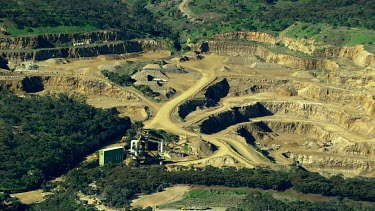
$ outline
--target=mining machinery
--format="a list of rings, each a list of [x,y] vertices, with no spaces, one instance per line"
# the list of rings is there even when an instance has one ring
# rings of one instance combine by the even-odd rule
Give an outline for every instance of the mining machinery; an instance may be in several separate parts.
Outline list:
[[[145,129],[141,129],[138,133],[138,139],[132,140],[131,139],[130,146],[130,154],[133,160],[136,160],[139,164],[145,163],[147,159],[158,160],[160,164],[161,165],[162,165],[165,158],[164,151],[165,153],[165,142],[159,138],[155,137],[150,134],[150,130]],[[157,144],[157,153],[156,155],[152,153],[150,146],[153,143]]]

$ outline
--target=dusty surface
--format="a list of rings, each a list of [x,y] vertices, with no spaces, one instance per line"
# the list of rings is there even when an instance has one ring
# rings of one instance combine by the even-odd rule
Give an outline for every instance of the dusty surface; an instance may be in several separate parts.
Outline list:
[[[41,189],[37,189],[39,190],[30,191],[21,193],[13,194],[11,194],[11,196],[19,198],[22,203],[26,204],[30,204],[34,203],[38,201],[42,201],[44,196]]]
[[[172,59],[169,51],[154,51],[139,55],[131,55],[127,60],[135,62],[151,62],[163,59],[168,63],[178,65],[185,69],[188,73],[167,72],[165,86],[174,88],[177,92],[165,101],[151,97],[147,97],[134,88],[115,85],[103,76],[98,69],[98,65],[111,65],[124,59],[116,56],[67,61],[61,60],[38,62],[39,69],[31,71],[18,71],[0,76],[0,87],[9,87],[22,95],[25,91],[22,82],[25,77],[40,76],[36,82],[42,83],[44,90],[37,93],[65,92],[84,95],[90,105],[103,108],[116,108],[121,116],[126,115],[131,117],[133,121],[144,121],[145,128],[162,129],[183,137],[179,146],[173,146],[180,150],[187,144],[185,154],[179,158],[168,158],[171,163],[167,167],[190,166],[203,166],[207,165],[245,167],[268,166],[274,169],[285,169],[296,163],[312,171],[316,171],[328,176],[334,174],[341,173],[347,176],[375,176],[375,63],[374,54],[364,51],[362,47],[344,47],[324,52],[327,57],[312,58],[298,58],[293,55],[277,54],[254,44],[223,42],[224,39],[244,39],[271,44],[276,42],[274,38],[261,33],[225,34],[217,41],[206,42],[211,45],[209,53],[203,53],[203,59],[180,62],[178,58]],[[201,153],[189,148],[189,140],[198,139],[206,141],[215,146],[216,150],[209,153]],[[184,104],[188,110],[186,116],[180,116],[179,109]],[[29,202],[38,200],[31,191]],[[185,8],[188,1],[184,0],[180,6]],[[96,155],[91,155],[87,160],[94,160]],[[197,43],[196,50],[204,50]],[[295,43],[295,49],[303,48]]]
[[[191,187],[182,185],[180,186],[176,186],[168,188],[161,192],[156,193],[151,195],[141,196],[137,199],[136,199],[132,202],[131,206],[136,207],[140,207],[145,208],[149,206],[154,207],[160,205],[174,202],[182,199],[183,195],[191,189]]]

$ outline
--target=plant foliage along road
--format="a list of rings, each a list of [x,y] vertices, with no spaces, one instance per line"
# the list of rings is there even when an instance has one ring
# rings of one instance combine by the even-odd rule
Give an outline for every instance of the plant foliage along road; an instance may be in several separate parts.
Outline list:
[[[89,153],[97,149],[100,144],[104,141],[102,137],[107,130],[114,130],[124,132],[125,129],[130,127],[130,120],[127,118],[119,118],[115,116],[112,111],[97,109],[85,104],[83,100],[75,99],[63,94],[56,96],[26,96],[22,98],[15,96],[14,94],[3,91],[0,94],[0,167],[0,190],[22,190],[34,188],[38,188],[43,181],[51,177],[58,176],[70,169],[85,157]]]
[[[163,167],[156,166],[152,167],[144,167],[106,166],[104,167],[86,167],[72,170],[66,175],[65,180],[61,185],[66,192],[73,193],[80,191],[86,194],[93,194],[93,191],[89,184],[95,181],[98,189],[95,193],[102,196],[107,206],[119,208],[129,205],[131,201],[137,194],[141,193],[148,194],[162,190],[170,185],[179,184],[189,184],[210,186],[241,187],[257,188],[267,190],[271,190],[284,191],[291,188],[299,192],[309,194],[313,193],[328,196],[337,196],[340,201],[346,198],[362,201],[375,201],[375,179],[356,178],[344,179],[340,175],[332,177],[328,179],[321,176],[317,173],[311,173],[299,168],[294,169],[290,172],[274,171],[266,169],[242,169],[238,170],[234,168],[221,169],[208,166],[204,169],[173,171],[168,171]],[[273,206],[279,204],[283,207],[295,207],[294,210],[321,207],[326,205],[333,209],[335,204],[329,203],[290,203],[275,200],[266,195],[255,195],[259,193],[249,194],[243,204],[244,210],[255,201],[254,197],[259,197],[263,204],[268,202]],[[37,205],[37,210],[48,210],[55,206],[66,206],[69,202],[71,196],[66,196],[62,198],[62,194],[54,194],[45,202]],[[358,205],[350,203],[344,204],[350,208]],[[76,207],[77,203],[75,202],[70,205]],[[82,203],[81,207],[86,207]]]

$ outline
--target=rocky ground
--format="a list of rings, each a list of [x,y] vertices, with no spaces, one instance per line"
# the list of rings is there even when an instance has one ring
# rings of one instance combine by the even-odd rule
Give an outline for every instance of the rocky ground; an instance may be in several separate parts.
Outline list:
[[[154,50],[160,44],[149,41],[136,41],[145,49],[154,48],[146,53],[119,50],[120,55],[103,56],[77,59],[72,58],[30,62],[19,62],[14,51],[8,63],[16,71],[2,70],[0,76],[0,88],[10,88],[21,95],[33,93],[42,94],[65,92],[83,95],[91,105],[104,108],[116,108],[120,115],[130,116],[133,121],[144,121],[147,128],[163,129],[181,136],[181,142],[169,157],[174,163],[169,166],[173,168],[184,165],[245,166],[243,167],[268,166],[275,169],[284,169],[297,164],[313,171],[317,171],[326,175],[341,173],[347,176],[375,176],[374,166],[375,132],[375,63],[374,54],[368,52],[361,46],[323,47],[315,43],[255,32],[234,32],[216,36],[216,40],[191,44],[191,48],[199,53],[191,52],[181,56],[171,56],[170,52],[163,50]],[[149,63],[136,77],[143,77],[143,84],[151,84],[154,91],[166,97],[161,100],[153,97],[146,97],[133,87],[122,87],[111,82],[100,73],[100,69],[139,62]],[[34,45],[33,39],[29,38],[23,44],[30,47]],[[16,41],[11,42],[12,49],[22,48]],[[286,52],[280,52],[277,43],[283,43]],[[163,83],[151,81],[149,75],[157,79],[162,79]],[[179,156],[184,145],[187,156]],[[108,39],[115,40],[117,35],[113,34]],[[165,90],[173,90],[173,94],[168,94]],[[146,68],[156,68],[151,71]]]

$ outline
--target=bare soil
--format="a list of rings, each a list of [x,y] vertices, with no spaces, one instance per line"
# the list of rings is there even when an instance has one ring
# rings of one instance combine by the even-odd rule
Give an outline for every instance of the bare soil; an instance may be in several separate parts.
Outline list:
[[[170,203],[181,200],[182,199],[184,194],[190,190],[191,188],[190,186],[180,185],[179,186],[175,186],[168,188],[167,187],[164,191],[160,192],[150,195],[141,196],[137,199],[136,199],[132,202],[131,206],[136,207],[140,207],[145,208],[149,206],[153,207],[165,204]]]

